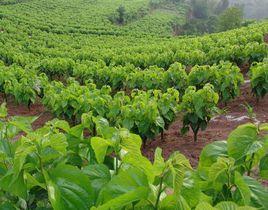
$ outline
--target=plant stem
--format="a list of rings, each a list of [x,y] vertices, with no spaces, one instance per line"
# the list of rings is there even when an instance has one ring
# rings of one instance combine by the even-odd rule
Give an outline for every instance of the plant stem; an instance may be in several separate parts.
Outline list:
[[[251,157],[251,162],[250,160],[249,167],[247,173],[248,176],[250,176],[252,166],[255,154],[254,152]]]
[[[161,134],[161,141],[164,141],[164,131],[162,129]]]
[[[162,192],[163,179],[163,175],[160,180],[160,184],[157,196],[157,198],[154,209],[157,210],[158,209],[158,205],[160,200],[160,196]]]
[[[115,159],[115,173],[117,176],[118,172],[118,158],[116,154]]]

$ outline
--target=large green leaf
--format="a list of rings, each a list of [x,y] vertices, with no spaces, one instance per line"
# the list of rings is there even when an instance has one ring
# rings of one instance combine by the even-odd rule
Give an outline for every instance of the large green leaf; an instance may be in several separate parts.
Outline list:
[[[32,131],[32,127],[31,124],[39,117],[34,116],[34,117],[16,116],[15,116],[11,118],[9,122],[8,121],[9,126],[11,125],[17,128],[18,131],[23,131],[27,133]]]
[[[187,202],[191,208],[195,207],[200,201],[200,200],[202,197],[202,196],[198,180],[194,173],[190,171],[187,171],[184,178],[181,193],[183,197]]]
[[[242,161],[242,158],[246,156],[254,142],[257,141],[257,127],[253,124],[246,124],[240,126],[231,133],[228,138],[227,142],[227,146],[228,154],[236,160],[238,160]]]
[[[205,202],[203,202],[199,203],[196,207],[195,210],[216,210],[216,208],[212,207],[209,203]]]
[[[262,186],[259,182],[252,178],[247,176],[248,177],[244,177],[244,180],[245,182],[248,186],[250,190],[251,194],[251,206],[257,207],[264,210],[268,209],[268,190]]]
[[[250,190],[248,186],[245,182],[243,178],[240,174],[241,173],[239,173],[235,171],[234,184],[236,185],[238,194],[239,194],[238,197],[239,197],[239,201],[235,201],[241,205],[249,205],[250,201]]]
[[[216,205],[215,208],[221,210],[235,210],[237,209],[237,205],[233,202],[223,201],[225,202],[221,202]]]
[[[247,206],[238,206],[236,203],[228,201],[224,201],[219,203],[214,207],[212,207],[209,203],[203,202],[199,203],[197,206],[195,210],[256,210],[255,208]]]
[[[17,147],[14,158],[14,172],[15,174],[19,174],[21,171],[25,162],[27,156],[33,152],[35,152],[37,150],[36,147],[31,140],[23,136],[20,141],[20,145]]]
[[[178,152],[174,152],[170,157],[167,162],[168,171],[166,180],[165,181],[168,185],[174,189],[174,193],[178,196],[182,187],[183,181],[187,170],[191,170],[191,166],[188,159],[185,156]]]
[[[5,118],[7,116],[8,112],[7,113],[6,103],[2,103],[0,107],[0,118]]]
[[[154,156],[154,160],[153,167],[155,175],[157,176],[161,175],[161,172],[162,174],[166,166],[164,158],[162,156],[162,149],[160,148],[156,148]]]
[[[70,165],[61,164],[54,168],[44,173],[46,182],[49,197],[52,207],[56,210],[69,210],[78,209],[85,210],[90,208],[94,204],[95,200],[95,195],[88,176],[83,173],[79,169],[75,167]]]
[[[215,206],[215,209],[220,210],[253,210],[256,209],[248,206],[243,206],[239,207],[236,203],[228,201],[224,201],[219,203]]]
[[[0,210],[17,210],[17,209],[14,204],[13,204],[10,202],[3,202],[5,203],[1,203],[0,206]]]
[[[54,150],[62,155],[65,155],[67,151],[67,148],[68,144],[65,135],[61,133],[57,133],[59,134],[53,134],[49,136],[47,137],[49,138],[44,138],[42,142],[42,146],[43,148],[47,147],[51,147]]]
[[[260,174],[262,178],[267,179],[268,179],[268,154],[266,154],[260,161],[259,167],[260,169]]]
[[[129,133],[128,135],[123,137],[120,142],[120,146],[123,147],[121,148],[127,152],[131,152],[133,154],[141,154],[140,150],[141,148],[142,143],[142,139],[138,135],[132,134]]]
[[[98,162],[99,163],[103,163],[104,159],[106,155],[107,147],[108,149],[109,145],[112,145],[108,141],[102,138],[98,137],[92,137],[91,140],[91,145],[95,153],[96,158]]]
[[[138,168],[144,172],[147,176],[149,181],[152,182],[153,182],[154,178],[153,168],[151,162],[146,158],[141,155],[136,155],[132,153],[129,153],[125,155],[122,160],[123,163],[132,165],[133,167]]]
[[[212,143],[205,146],[202,151],[200,157],[199,161],[198,168],[199,175],[205,179],[207,179],[209,170],[211,165],[215,163],[219,157],[227,157],[227,142],[225,141],[216,141]]]
[[[227,157],[227,142],[225,141],[216,141],[212,143],[205,146],[202,151],[200,156],[199,163],[198,167],[208,167],[212,165],[212,164],[216,162],[218,157]]]
[[[209,181],[213,182],[212,183],[212,185],[210,187],[214,188],[214,190],[219,191],[221,191],[224,184],[228,182],[228,171],[229,169],[234,163],[233,159],[230,159],[221,157],[219,158],[218,158],[217,162],[213,164],[212,165],[209,170]]]
[[[148,195],[148,188],[146,187],[137,187],[137,188],[127,193],[121,195],[115,198],[110,200],[104,204],[95,208],[91,208],[94,209],[101,210],[120,209],[125,206],[134,202],[139,201],[147,197]]]
[[[22,197],[20,198],[26,199],[27,195],[27,188],[23,175],[23,171],[22,171],[18,174],[14,173],[13,170],[10,170],[5,176],[0,179],[0,189],[4,189],[3,190],[8,192],[15,196]]]
[[[191,209],[187,202],[186,201],[183,197],[179,195],[178,197],[174,195],[168,195],[160,202],[159,207],[160,210],[189,210]]]
[[[124,207],[124,205],[129,204],[135,201],[146,199],[148,195],[149,191],[149,186],[148,182],[147,177],[142,171],[136,168],[131,167],[123,171],[119,171],[119,174],[113,177],[107,185],[103,187],[99,195],[98,202],[99,206],[104,206],[106,210],[107,205],[105,204],[109,204],[111,209],[119,206]]]
[[[107,184],[111,179],[111,175],[109,169],[106,165],[102,164],[97,164],[93,165],[89,165],[87,166],[83,169],[83,173],[84,173],[89,176],[89,178],[91,182],[91,184],[96,192],[97,193],[101,190],[103,186]]]

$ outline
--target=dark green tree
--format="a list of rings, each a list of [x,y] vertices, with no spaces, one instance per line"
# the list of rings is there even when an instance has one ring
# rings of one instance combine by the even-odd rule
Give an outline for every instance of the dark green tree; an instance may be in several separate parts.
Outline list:
[[[241,8],[237,7],[231,7],[227,9],[219,16],[218,23],[218,27],[217,27],[219,31],[223,31],[232,29],[240,27],[242,23],[243,17],[243,12]]]
[[[117,22],[120,24],[124,24],[125,22],[126,11],[124,6],[122,5],[120,5],[116,11],[117,11],[118,15]]]

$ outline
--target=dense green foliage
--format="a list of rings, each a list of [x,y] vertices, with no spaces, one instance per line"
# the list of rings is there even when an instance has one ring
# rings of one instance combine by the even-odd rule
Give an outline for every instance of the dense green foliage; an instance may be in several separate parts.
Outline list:
[[[233,7],[231,7],[226,10],[219,16],[218,25],[218,30],[220,31],[224,31],[240,27],[242,23],[243,17],[243,12],[241,8]]]
[[[207,84],[201,89],[196,91],[196,87],[192,86],[188,87],[182,99],[182,104],[181,102],[180,108],[183,114],[183,126],[181,130],[182,134],[185,134],[191,128],[194,134],[194,141],[197,142],[197,135],[199,130],[205,130],[210,120],[217,111],[217,105],[219,98],[218,94],[214,90],[213,85]]]
[[[250,78],[252,90],[253,94],[259,99],[265,96],[268,92],[268,62],[267,58],[262,62],[258,63],[254,63],[250,70]]]
[[[185,1],[171,0],[0,0],[0,92],[6,100],[13,97],[17,103],[24,103],[31,109],[31,104],[37,101],[43,104],[49,112],[58,118],[46,123],[44,127],[33,130],[31,126],[36,117],[9,117],[4,103],[0,108],[0,209],[54,209],[58,210],[79,209],[132,209],[195,210],[212,209],[219,210],[268,209],[268,193],[266,188],[262,186],[261,179],[268,179],[268,159],[267,124],[247,124],[239,127],[231,133],[227,141],[217,141],[206,146],[202,151],[198,167],[194,170],[185,156],[177,152],[165,160],[160,149],[156,149],[153,163],[142,155],[141,146],[167,129],[179,115],[183,118],[182,134],[192,129],[196,140],[198,131],[206,128],[210,120],[218,110],[217,106],[219,102],[227,103],[239,95],[244,79],[238,66],[245,63],[252,64],[250,72],[252,91],[259,98],[267,94],[267,47],[263,38],[268,30],[268,22],[264,21],[231,31],[197,37],[173,37],[180,34],[180,26],[185,23],[185,17],[189,10]],[[204,9],[209,13],[195,14],[206,17],[207,25],[212,25],[215,20],[212,15],[216,12],[220,13],[226,8],[226,1],[218,1],[213,7]],[[192,2],[198,7],[203,7],[201,0]]]
[[[267,123],[257,127],[251,123],[239,127],[231,133],[227,141],[217,141],[206,146],[201,154],[200,161],[197,169],[193,169],[187,159],[181,154],[176,152],[165,161],[159,148],[155,152],[154,162],[152,163],[141,154],[140,149],[142,141],[139,136],[131,133],[126,129],[116,129],[110,126],[101,118],[95,120],[90,123],[95,123],[97,132],[95,137],[85,138],[82,132],[89,126],[89,120],[70,128],[67,122],[55,119],[36,131],[32,131],[31,123],[35,119],[18,117],[6,118],[7,110],[2,104],[0,114],[1,119],[0,158],[0,207],[7,209],[63,209],[180,209],[256,209],[266,209],[268,205],[267,200],[268,192],[258,181],[250,176],[252,170],[257,167],[260,171],[259,175],[267,179],[267,157],[268,153],[267,138],[259,133],[267,130]],[[24,135],[20,137],[18,141],[11,141],[20,131],[24,131]],[[247,176],[243,173],[247,171]]]

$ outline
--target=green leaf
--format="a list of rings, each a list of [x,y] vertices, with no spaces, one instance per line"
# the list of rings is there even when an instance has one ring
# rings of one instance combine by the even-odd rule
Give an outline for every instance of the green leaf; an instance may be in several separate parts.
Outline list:
[[[7,117],[8,111],[7,113],[6,103],[2,103],[0,107],[0,118],[4,118]]]
[[[98,137],[92,137],[91,140],[91,145],[95,153],[96,158],[98,162],[99,163],[103,163],[104,159],[105,159],[106,153],[108,146],[112,145],[106,140],[102,138]]]
[[[109,201],[103,205],[99,206],[95,209],[101,210],[120,209],[125,206],[134,202],[139,201],[147,197],[149,191],[147,187],[137,187],[136,189],[129,192],[121,195]]]
[[[90,177],[89,178],[93,187],[93,188],[96,192],[97,193],[101,190],[103,186],[107,184],[111,179],[111,175],[109,170],[107,166],[103,164],[96,164],[94,165],[90,165],[86,166],[83,170],[83,173]]]
[[[121,145],[122,149],[133,154],[141,154],[140,150],[141,148],[142,142],[142,138],[141,140],[140,136],[133,134],[129,133],[128,136],[125,136],[121,139],[120,143],[120,147]]]
[[[37,150],[36,147],[31,140],[23,136],[20,141],[21,144],[18,146],[15,152],[14,161],[14,172],[15,174],[19,174],[21,171],[25,162],[27,156],[32,153],[36,151]]]
[[[157,147],[155,151],[154,158],[153,169],[156,176],[162,175],[160,174],[164,172],[163,171],[166,165],[165,162],[164,158],[162,156],[162,149],[158,147]]]
[[[105,209],[111,204],[110,208],[113,209],[113,207],[118,207],[118,204],[121,208],[125,206],[124,205],[132,203],[132,202],[147,198],[149,191],[149,186],[148,182],[147,177],[142,171],[136,168],[131,167],[123,171],[119,171],[118,175],[114,176],[108,184],[102,188],[98,198],[98,202],[99,206],[105,204],[109,205],[104,205]]]
[[[251,206],[257,207],[261,209],[268,209],[268,190],[262,186],[259,182],[252,178],[247,176],[248,177],[244,177],[244,180],[245,182],[248,186],[250,190],[251,194]]]
[[[236,203],[239,203],[241,205],[249,205],[250,201],[250,190],[248,186],[245,182],[242,176],[236,171],[235,172],[234,183],[236,186],[240,196],[238,196],[242,198],[241,199],[240,201],[236,201]]]
[[[259,167],[260,169],[260,174],[262,178],[267,179],[268,179],[268,154],[266,154],[260,161]]]
[[[174,195],[168,195],[160,202],[159,207],[159,209],[164,210],[191,210],[191,209],[186,201],[183,197],[179,195],[178,197]]]
[[[57,119],[53,121],[53,125],[56,129],[57,128],[64,130],[62,131],[69,132],[70,128],[70,127],[67,121],[63,120],[59,120]],[[72,133],[75,133],[73,128]]]
[[[163,129],[164,129],[165,125],[165,123],[162,117],[158,116],[156,119],[155,124],[156,122],[156,125]]]
[[[48,147],[50,147],[61,154],[61,155],[65,155],[67,151],[67,148],[68,144],[65,135],[63,133],[60,133],[56,134],[52,134],[47,137],[49,138],[45,138],[42,142],[42,146],[43,148]]]
[[[193,172],[189,171],[187,171],[184,178],[181,193],[183,197],[187,202],[191,208],[195,207],[200,201],[202,195],[201,192],[199,184],[199,181]]]
[[[44,173],[48,191],[48,195],[52,206],[55,210],[62,210],[83,209],[88,209],[94,205],[95,195],[89,179],[86,175],[82,173],[79,169],[75,167],[70,165],[61,164],[56,167]]]
[[[153,167],[150,161],[146,158],[141,155],[137,154],[136,155],[132,153],[128,153],[122,158],[122,162],[126,164],[129,164],[136,168],[138,168],[144,172],[147,176],[149,181],[152,182],[153,182],[155,176],[153,172]]]
[[[260,131],[268,131],[268,123],[264,123],[260,125],[259,128]]]
[[[200,203],[196,206],[195,210],[216,210],[216,208],[212,207],[209,203],[203,202]]]
[[[174,189],[174,192],[177,196],[180,193],[185,175],[185,174],[187,170],[191,170],[191,166],[188,159],[183,155],[177,152],[174,152],[170,157],[167,162],[167,164],[169,172],[167,173],[168,175],[168,177],[166,181],[168,185]]]
[[[221,202],[216,205],[215,208],[219,210],[237,210],[237,206],[238,207],[234,202],[224,201],[225,202]]]
[[[218,157],[227,157],[227,142],[225,141],[216,141],[212,143],[205,146],[202,151],[200,156],[198,168],[207,167],[211,166],[212,164],[216,162]]]
[[[28,133],[32,131],[32,127],[31,124],[38,118],[37,116],[31,117],[17,116],[13,116],[15,117],[12,117],[10,121],[8,123],[13,126],[14,126],[20,130],[20,131],[24,131],[24,132]]]
[[[1,204],[0,205],[0,210],[17,210],[17,209],[14,204],[13,204],[9,202],[5,202]]]
[[[5,176],[0,179],[0,188],[16,196],[26,199],[27,195],[27,188],[23,175],[23,171],[22,171],[18,174],[14,173],[11,169]]]
[[[236,160],[240,160],[247,155],[251,147],[256,140],[257,142],[257,127],[253,124],[246,124],[240,126],[231,133],[228,138],[227,142],[227,146],[228,154]]]
[[[212,187],[217,191],[221,191],[224,184],[227,183],[228,179],[229,168],[234,165],[234,161],[235,160],[222,157],[218,158],[217,162],[211,165],[211,166],[209,169],[209,180],[212,181]]]

